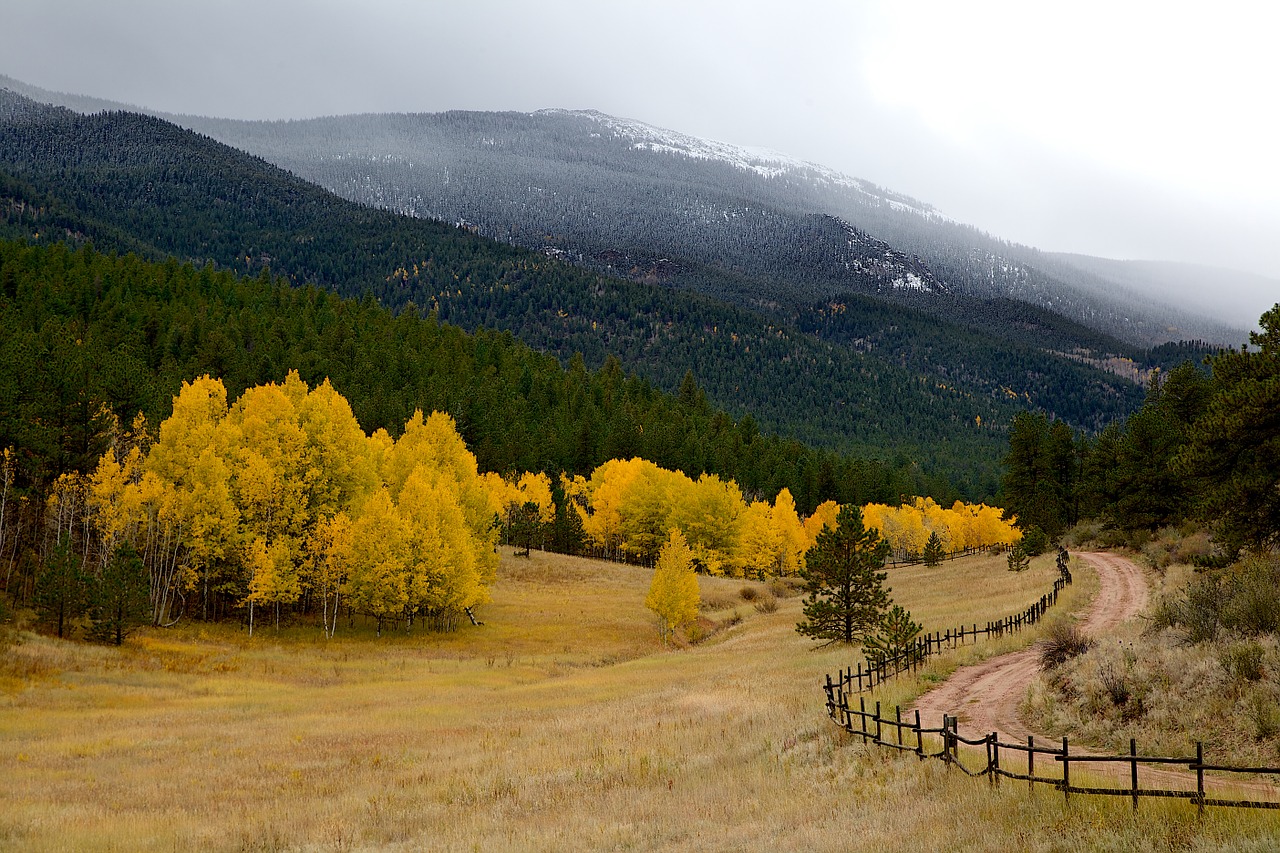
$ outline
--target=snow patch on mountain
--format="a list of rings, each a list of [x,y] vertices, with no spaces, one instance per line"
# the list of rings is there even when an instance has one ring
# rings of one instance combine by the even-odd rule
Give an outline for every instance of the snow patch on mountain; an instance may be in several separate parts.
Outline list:
[[[906,196],[888,192],[868,181],[846,175],[828,167],[805,161],[766,148],[746,147],[697,137],[634,120],[618,118],[593,110],[580,111],[549,109],[534,113],[544,115],[566,115],[587,119],[607,129],[613,137],[630,143],[633,149],[685,157],[690,159],[721,162],[741,170],[753,172],[767,179],[791,178],[819,186],[836,186],[849,189],[865,197],[866,203],[886,206],[933,220],[953,221],[929,205]]]

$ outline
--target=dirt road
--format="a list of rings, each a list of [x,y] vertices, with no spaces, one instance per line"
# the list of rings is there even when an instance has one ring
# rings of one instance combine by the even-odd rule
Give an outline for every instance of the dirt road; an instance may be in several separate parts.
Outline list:
[[[1029,734],[1047,746],[1057,739],[1030,730],[1018,716],[1018,706],[1040,670],[1038,651],[1035,647],[993,658],[984,663],[959,669],[944,684],[921,697],[913,707],[919,709],[924,727],[941,727],[943,714],[958,715],[960,734],[974,739],[996,731],[1003,742],[1025,742]],[[1098,572],[1099,590],[1080,626],[1086,635],[1096,637],[1135,617],[1147,605],[1149,590],[1142,570],[1128,559],[1106,552],[1078,554]],[[1273,801],[1280,797],[1280,789],[1264,781],[1209,778],[1205,782],[1211,794],[1216,790],[1225,796]],[[1172,790],[1195,791],[1195,775],[1188,772],[1144,765],[1141,772],[1143,786]],[[1110,764],[1098,767],[1097,773],[1128,778],[1128,768]],[[1025,772],[1022,756],[1008,755],[1008,769]],[[1097,751],[1073,746],[1073,755],[1097,755]]]
[[[996,731],[1002,740],[1024,741],[1031,732],[1018,717],[1018,706],[1040,669],[1038,651],[1035,647],[990,659],[980,664],[959,669],[942,685],[919,698],[913,707],[920,710],[922,723],[927,727],[941,727],[943,713],[958,715],[961,731],[973,737]],[[1134,617],[1145,607],[1148,600],[1148,587],[1141,568],[1128,559],[1109,553],[1092,552],[1077,554],[1097,570],[1099,589],[1081,626],[1087,635],[1096,637]]]

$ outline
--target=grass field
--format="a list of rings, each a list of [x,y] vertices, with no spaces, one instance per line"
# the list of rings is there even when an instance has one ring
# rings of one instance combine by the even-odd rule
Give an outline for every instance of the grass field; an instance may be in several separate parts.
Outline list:
[[[1274,816],[1212,812],[1201,822],[1184,803],[1145,803],[1134,817],[1127,803],[1077,797],[1067,807],[1053,791],[987,783],[846,739],[823,715],[821,677],[855,659],[849,649],[816,650],[793,630],[801,601],[784,598],[775,612],[761,614],[741,597],[744,581],[701,578],[713,622],[738,622],[685,649],[664,649],[643,600],[651,574],[645,569],[536,553],[528,560],[505,555],[483,625],[447,634],[373,636],[370,628],[340,626],[337,638],[324,642],[319,628],[295,627],[246,635],[234,627],[194,625],[136,635],[122,650],[27,636],[0,663],[0,848],[8,850],[680,850],[1070,850],[1271,849],[1280,842],[1280,823]],[[1005,571],[1003,558],[971,558],[933,569],[903,568],[890,572],[894,595],[928,630],[997,618],[1024,608],[1050,586],[1055,571],[1047,558],[1019,576]],[[914,678],[898,680],[875,695],[887,704],[904,703],[959,662],[1032,640],[1034,632],[962,649]],[[1082,576],[1058,606],[1064,614],[1088,599],[1090,580]]]

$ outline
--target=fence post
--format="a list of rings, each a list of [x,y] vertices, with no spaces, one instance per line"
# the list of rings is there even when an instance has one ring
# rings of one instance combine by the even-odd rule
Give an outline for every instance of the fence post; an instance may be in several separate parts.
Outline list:
[[[993,731],[989,736],[990,750],[989,774],[991,775],[991,786],[998,786],[999,782],[999,773],[1000,767],[999,750],[998,733]]]
[[[897,732],[897,742],[899,747],[903,746],[903,741],[901,719],[900,713],[901,709],[899,704],[895,708],[895,720]]]
[[[875,741],[879,744],[882,740],[881,717],[881,704],[879,700],[877,700],[875,714],[876,732]]]
[[[1130,742],[1131,770],[1132,800],[1132,809],[1137,812],[1139,795],[1138,790],[1138,768],[1136,744],[1136,739],[1131,737]]]
[[[1067,736],[1063,736],[1062,741],[1063,784],[1064,799],[1064,803],[1069,802],[1070,791],[1069,762],[1069,749]]]
[[[1197,800],[1198,816],[1202,817],[1204,812],[1205,800],[1204,774],[1203,763],[1203,743],[1197,740],[1196,744]]]
[[[864,744],[867,740],[868,735],[866,723],[866,716],[865,697],[861,696],[859,697],[860,705],[861,735],[862,734],[863,739]]]
[[[1029,791],[1034,791],[1034,758],[1035,754],[1034,749],[1034,736],[1028,734],[1028,783]]]
[[[915,729],[917,737],[917,746],[916,753],[922,761],[925,757],[923,750],[923,744],[921,726],[920,712],[918,708],[915,711]]]

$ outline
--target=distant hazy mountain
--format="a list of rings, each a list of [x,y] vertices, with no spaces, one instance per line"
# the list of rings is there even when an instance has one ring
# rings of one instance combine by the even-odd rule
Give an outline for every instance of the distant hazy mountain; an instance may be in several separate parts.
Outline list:
[[[771,152],[740,148],[593,112],[546,110],[528,114],[464,112],[343,116],[300,121],[251,122],[184,116],[164,117],[260,157],[350,199],[408,214],[470,224],[485,235],[637,281],[696,290],[794,320],[845,294],[855,293],[900,303],[1013,340],[1034,340],[1006,317],[1009,298],[1048,310],[1036,324],[1058,326],[1055,338],[1099,356],[1121,354],[1115,337],[1139,348],[1182,338],[1233,344],[1244,334],[1238,326],[1125,287],[1099,271],[991,237],[942,215],[927,204],[828,169]],[[0,78],[0,83],[39,100],[83,111],[101,109],[107,102],[46,92]],[[1076,323],[1057,323],[1054,313]]]
[[[1055,254],[1056,259],[1151,299],[1162,298],[1192,308],[1222,322],[1245,329],[1255,328],[1262,313],[1280,300],[1280,279],[1269,278],[1236,270],[1185,263],[1143,260],[1120,261],[1075,254]],[[1241,343],[1243,338],[1230,343]]]

